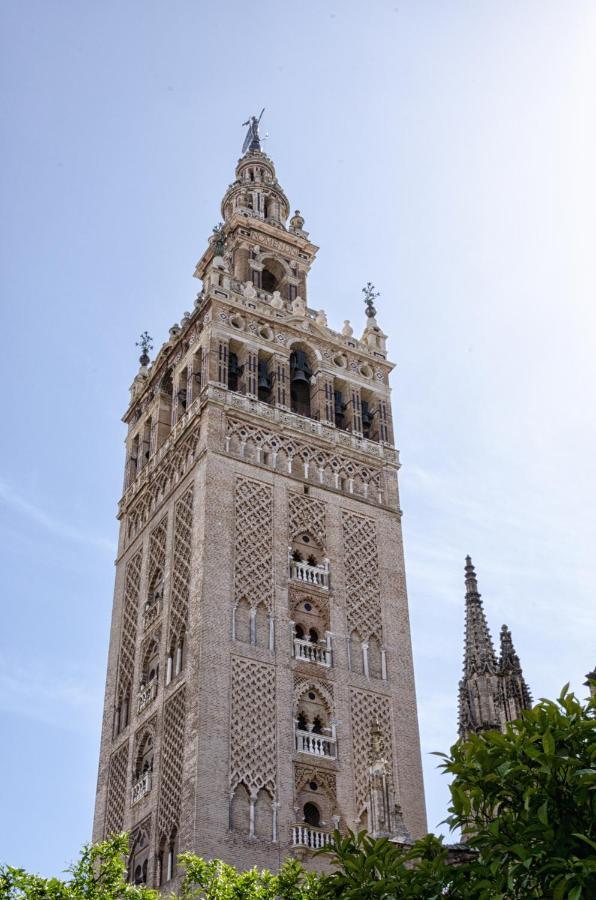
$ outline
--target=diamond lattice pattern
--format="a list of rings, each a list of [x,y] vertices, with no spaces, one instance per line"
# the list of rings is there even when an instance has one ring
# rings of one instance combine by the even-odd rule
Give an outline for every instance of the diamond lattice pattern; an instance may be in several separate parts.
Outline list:
[[[262,788],[267,788],[274,798],[276,790],[275,684],[275,671],[273,666],[248,659],[232,656],[232,690],[230,768],[230,784],[232,791],[241,781],[254,795]]]
[[[118,687],[117,696],[121,697],[131,692],[133,679],[137,628],[139,595],[142,558],[142,551],[139,550],[128,563],[126,568],[123,609],[123,620],[118,672]]]
[[[236,602],[244,598],[253,606],[263,603],[269,612],[271,611],[273,591],[272,547],[273,543],[273,500],[272,489],[267,485],[251,479],[238,478],[236,483],[235,500],[236,525],[235,548],[235,598]]]
[[[347,617],[350,630],[357,629],[362,639],[367,639],[374,634],[382,644],[381,606],[379,568],[375,520],[344,511],[342,515],[346,585],[346,599]]]
[[[180,641],[186,629],[190,589],[190,569],[192,548],[193,492],[192,484],[176,504],[174,520],[173,557],[169,645],[172,646]]]
[[[104,832],[106,837],[115,833],[120,833],[123,829],[126,791],[129,744],[128,740],[111,756],[109,768],[106,814]]]
[[[161,776],[158,819],[159,835],[168,835],[179,825],[181,798],[184,740],[185,716],[185,687],[181,687],[165,704],[164,711]]]

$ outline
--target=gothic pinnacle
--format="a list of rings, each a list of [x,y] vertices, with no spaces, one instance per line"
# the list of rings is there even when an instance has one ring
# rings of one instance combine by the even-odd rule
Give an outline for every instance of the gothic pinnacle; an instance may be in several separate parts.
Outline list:
[[[482,672],[496,672],[497,660],[486,620],[478,587],[475,570],[470,556],[467,556],[465,569],[466,607],[464,670],[465,675]]]
[[[479,599],[481,595],[479,594],[476,573],[470,555],[466,555],[465,576],[466,598],[474,596]]]
[[[521,673],[521,665],[517,654],[514,648],[511,633],[507,625],[503,624],[501,628],[500,637],[500,655],[499,664],[502,672],[508,671],[511,672]]]

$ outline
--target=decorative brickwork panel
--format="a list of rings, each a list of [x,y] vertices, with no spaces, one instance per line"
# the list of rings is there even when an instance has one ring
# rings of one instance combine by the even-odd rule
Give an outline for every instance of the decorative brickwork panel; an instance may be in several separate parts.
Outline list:
[[[271,665],[239,657],[232,657],[230,758],[230,786],[232,790],[242,781],[249,791],[255,794],[262,788],[268,789],[272,796],[276,796],[275,670]]]
[[[107,798],[104,832],[105,837],[115,833],[119,833],[123,830],[126,794],[129,743],[128,740],[110,757]]]
[[[235,601],[239,602],[243,597],[253,606],[263,603],[271,612],[273,592],[273,560],[272,556],[273,536],[273,496],[271,487],[255,480],[243,478],[238,478],[236,482],[235,501]]]
[[[145,479],[144,485],[138,487],[139,494],[127,504],[126,519],[126,533],[128,542],[134,537],[163,503],[172,489],[189,470],[194,461],[200,435],[200,426],[199,422],[186,429],[185,416],[174,428],[182,428],[185,433],[181,436],[173,434],[159,451],[159,455],[145,467],[140,477]],[[172,441],[172,446],[166,447],[169,441]],[[130,490],[137,487],[135,483]],[[163,448],[169,449],[167,454]]]
[[[182,782],[185,720],[185,687],[181,687],[165,704],[164,711],[161,763],[161,773],[158,818],[158,830],[160,835],[171,833],[173,828],[178,827],[180,814]]]
[[[152,585],[157,572],[161,574],[162,578],[165,567],[167,527],[167,516],[165,516],[153,531],[150,536],[149,551],[148,585]]]
[[[289,492],[289,535],[291,540],[305,532],[311,534],[319,543],[321,547],[325,547],[326,541],[326,531],[325,522],[326,504],[322,501],[300,494]]]
[[[118,677],[117,698],[131,694],[134,673],[135,653],[142,558],[142,551],[139,550],[130,560],[126,566],[123,609],[123,616],[120,651],[118,666]]]
[[[371,744],[371,734],[373,727],[377,722],[382,735],[385,755],[390,764],[390,770],[393,771],[393,761],[391,715],[390,699],[385,696],[363,691],[351,689],[351,716],[355,795],[357,812],[359,816],[367,802],[368,778],[368,768],[370,764]]]
[[[288,470],[291,465],[302,475],[320,484],[340,488],[342,479],[352,486],[352,492],[377,502],[383,490],[381,469],[377,466],[361,465],[350,455],[316,446],[301,438],[274,432],[230,417],[226,422],[225,450],[247,459],[256,458],[257,448],[270,454],[272,468]],[[353,436],[341,433],[338,439],[350,441]],[[319,428],[320,424],[312,421],[312,428]],[[264,405],[272,415],[274,410]],[[288,414],[294,426],[294,417]],[[239,397],[239,401],[244,402],[245,398]]]
[[[314,766],[295,765],[295,795],[298,795],[305,785],[312,781],[316,782],[320,788],[327,792],[328,796],[335,799],[336,795],[336,777],[335,773],[322,767],[318,768]]]
[[[380,584],[376,526],[374,519],[343,511],[342,517],[346,587],[346,607],[349,630],[357,629],[362,640],[374,635],[382,642],[382,634]]]
[[[186,629],[190,589],[190,567],[192,550],[193,490],[192,484],[176,504],[174,518],[173,553],[172,579],[170,613],[169,646],[179,643]]]

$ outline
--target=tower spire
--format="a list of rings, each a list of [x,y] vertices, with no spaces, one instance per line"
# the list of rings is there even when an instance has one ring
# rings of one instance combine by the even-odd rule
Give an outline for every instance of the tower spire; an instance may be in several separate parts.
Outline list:
[[[463,675],[459,685],[459,736],[465,739],[470,733],[501,728],[508,722],[518,718],[522,710],[531,707],[531,696],[523,676],[520,661],[514,649],[510,631],[504,624],[500,634],[500,656],[498,662],[485,616],[475,570],[471,557],[467,555],[465,567],[465,641]]]
[[[532,700],[530,692],[523,676],[520,660],[514,648],[511,633],[507,625],[503,624],[500,635],[500,647],[499,672],[501,680],[500,687],[500,703],[505,721],[511,721],[519,717],[521,710],[530,708]]]
[[[500,727],[496,703],[498,688],[498,665],[491,637],[486,620],[478,587],[476,573],[470,555],[466,556],[465,574],[465,637],[463,674],[459,687],[459,737],[465,737],[471,733]]]
[[[475,570],[469,554],[466,558],[465,573],[466,603],[465,645],[464,666],[464,676],[475,674],[497,672],[497,662],[492,640],[485,616]]]

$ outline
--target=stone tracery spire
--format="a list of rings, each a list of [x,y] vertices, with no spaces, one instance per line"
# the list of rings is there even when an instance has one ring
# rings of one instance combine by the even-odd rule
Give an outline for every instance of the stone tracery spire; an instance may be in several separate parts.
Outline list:
[[[531,696],[523,676],[520,661],[514,649],[509,629],[504,624],[500,636],[500,659],[497,659],[478,588],[476,573],[470,556],[466,556],[465,570],[466,603],[465,638],[463,674],[459,687],[459,734],[463,739],[471,733],[494,729],[501,729],[507,722],[518,718],[522,710],[531,707]]]
[[[486,620],[477,582],[476,573],[469,554],[466,558],[465,574],[466,600],[465,652],[464,661],[464,676],[481,673],[492,673],[497,671],[497,662],[492,640]]]
[[[530,692],[523,676],[521,664],[513,645],[511,633],[506,624],[501,627],[500,644],[499,673],[501,677],[500,694],[500,701],[505,721],[510,721],[518,718],[522,709],[526,709],[531,707],[532,700]]]

